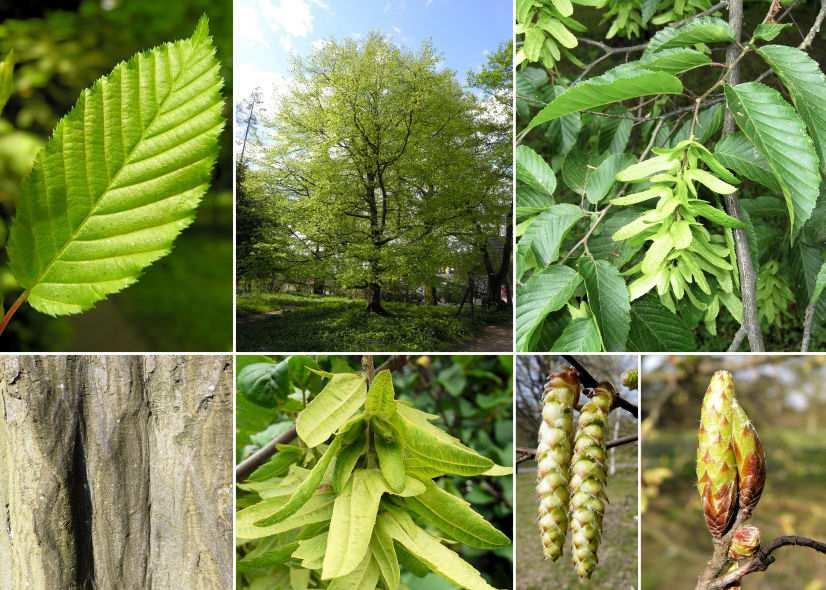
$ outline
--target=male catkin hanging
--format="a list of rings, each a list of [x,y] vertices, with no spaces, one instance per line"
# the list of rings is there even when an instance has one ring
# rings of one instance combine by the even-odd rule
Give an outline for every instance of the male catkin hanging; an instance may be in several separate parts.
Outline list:
[[[537,455],[538,468],[537,473],[537,492],[539,501],[538,518],[544,556],[555,561],[561,554],[567,531],[568,519],[567,513],[569,496],[568,489],[573,441],[573,419],[572,410],[575,399],[578,398],[580,385],[577,371],[572,368],[551,375],[545,385],[542,418],[538,436]]]
[[[615,396],[615,392],[610,384],[602,383],[595,388],[592,398],[583,406],[577,424],[571,472],[570,493],[570,513],[572,537],[572,554],[577,573],[582,580],[590,577],[596,566],[598,559],[597,553],[601,537],[602,524],[606,501],[605,488],[607,482],[606,465],[606,435],[608,418]]]

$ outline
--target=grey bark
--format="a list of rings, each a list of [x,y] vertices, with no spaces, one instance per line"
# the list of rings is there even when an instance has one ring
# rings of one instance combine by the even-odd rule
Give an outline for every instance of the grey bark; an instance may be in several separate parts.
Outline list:
[[[232,374],[229,356],[0,357],[0,590],[115,588],[161,590],[177,588],[226,589],[232,588]]]

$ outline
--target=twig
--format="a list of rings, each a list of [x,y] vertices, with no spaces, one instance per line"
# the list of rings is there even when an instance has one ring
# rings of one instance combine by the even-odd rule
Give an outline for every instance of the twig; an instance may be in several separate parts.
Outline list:
[[[744,577],[749,574],[760,571],[765,571],[775,560],[771,553],[784,546],[798,546],[810,548],[821,553],[826,553],[826,543],[805,537],[794,535],[787,535],[776,538],[767,545],[759,548],[753,556],[740,565],[735,570],[716,579],[708,585],[708,590],[721,590],[737,583]]]
[[[798,45],[798,49],[805,50],[809,48],[813,42],[815,37],[820,30],[823,22],[826,17],[826,0],[821,0],[821,4],[820,9],[810,29],[804,37],[802,42]]]
[[[243,481],[248,478],[250,474],[267,461],[277,451],[277,445],[288,443],[294,439],[296,435],[296,427],[294,426],[287,431],[272,440],[263,447],[251,455],[236,466],[235,473],[236,482]]]
[[[606,443],[606,449],[609,449],[633,443],[638,441],[638,435],[635,434],[617,438]],[[517,458],[516,463],[518,464],[527,460],[536,455],[536,448],[517,447],[516,450],[517,453],[525,456]]]
[[[638,52],[644,51],[648,44],[645,43],[632,46],[620,47],[613,47],[601,42],[585,38],[581,38],[579,41],[589,45],[597,47],[603,51],[603,55],[598,58],[586,66],[580,74],[575,80],[573,84],[575,84],[584,78],[596,66],[603,61],[616,54]]]
[[[741,294],[743,305],[743,325],[746,329],[751,352],[761,352],[765,350],[758,316],[756,298],[756,278],[745,229],[734,229],[735,247],[740,274]],[[730,66],[729,84],[736,85],[739,81],[739,61],[743,56],[738,44],[742,34],[743,4],[742,0],[731,0],[729,7],[729,22],[735,34],[735,40],[728,48],[726,54],[726,64]],[[737,192],[724,196],[725,207],[729,215],[742,222],[743,218]],[[735,122],[731,111],[726,108],[723,126],[723,137],[732,134],[735,130]]]
[[[738,329],[730,345],[727,350],[727,352],[734,352],[738,351],[747,333],[745,328],[742,324]]]
[[[26,300],[29,294],[29,290],[26,290],[17,298],[9,309],[4,316],[0,322],[0,335],[2,335],[9,323],[11,319],[15,314],[20,307]]]
[[[562,355],[563,359],[578,371],[582,385],[587,388],[595,388],[599,383],[576,358],[570,355]],[[637,406],[617,395],[615,395],[614,407],[623,409],[631,414],[636,418],[638,418],[639,411]]]
[[[817,301],[811,301],[806,308],[804,318],[804,326],[801,347],[801,352],[808,352],[810,344],[814,323]]]

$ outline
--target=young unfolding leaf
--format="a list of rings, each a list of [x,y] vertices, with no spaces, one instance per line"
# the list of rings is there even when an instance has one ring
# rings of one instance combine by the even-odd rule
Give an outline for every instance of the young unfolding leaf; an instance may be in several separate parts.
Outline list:
[[[310,470],[301,467],[297,465],[291,465],[288,473],[285,477],[253,482],[239,483],[238,487],[243,490],[257,493],[263,499],[287,496],[291,496],[310,474]]]
[[[493,462],[431,424],[420,411],[398,403],[397,414],[391,422],[403,436],[405,450],[408,454],[408,467],[426,473],[431,477],[446,474],[452,474],[468,476],[481,474],[493,466]]]
[[[329,521],[332,515],[335,498],[335,494],[330,491],[323,490],[315,494],[287,519],[269,526],[260,526],[256,524],[284,504],[284,498],[274,498],[260,502],[238,512],[236,516],[236,536],[239,543],[267,537],[309,525]]]
[[[459,587],[469,590],[495,590],[472,566],[463,560],[460,556],[443,545],[435,538],[415,524],[411,518],[404,512],[395,510],[382,513],[379,517],[378,525],[385,533],[399,543],[416,558],[433,571]]]
[[[307,477],[291,496],[287,502],[273,513],[255,523],[258,527],[267,527],[279,523],[296,512],[300,508],[313,496],[322,480],[330,463],[340,448],[341,440],[336,437],[312,469]]]
[[[291,556],[295,559],[301,560],[302,566],[307,569],[321,570],[324,556],[326,552],[328,533],[325,532],[310,538],[300,541],[298,547]]]
[[[368,550],[381,498],[387,489],[380,472],[374,469],[360,469],[355,472],[345,488],[336,498],[330,528],[327,547],[322,567],[322,579],[327,580],[347,575],[354,571],[369,554]]]
[[[29,303],[39,311],[55,316],[79,313],[135,282],[142,270],[169,252],[177,235],[193,221],[195,210],[208,186],[218,149],[218,137],[223,127],[220,68],[204,17],[191,38],[165,45],[137,55],[122,64],[82,93],[73,109],[58,124],[45,148],[38,154],[30,176],[23,182],[8,247],[11,270],[26,292]]]
[[[372,557],[378,567],[387,590],[397,590],[400,583],[400,569],[399,560],[397,556],[392,538],[384,530],[377,526],[373,531],[373,536],[370,545],[370,549]]]
[[[378,582],[380,573],[377,565],[368,553],[356,569],[346,576],[336,578],[327,586],[327,590],[362,590],[375,588]]]
[[[377,373],[372,382],[368,391],[365,403],[365,413],[367,417],[376,416],[386,420],[392,417],[395,410],[395,395],[393,387],[392,376],[390,371],[385,369]]]
[[[362,425],[355,440],[343,448],[336,459],[332,483],[334,491],[339,494],[342,491],[349,480],[353,470],[359,459],[367,452],[368,446],[367,436]]]
[[[468,502],[440,488],[432,480],[425,483],[426,491],[418,496],[405,499],[405,504],[426,523],[435,527],[456,541],[482,549],[489,549],[506,546],[510,544],[508,537],[496,529],[482,516],[473,510]]]
[[[380,470],[389,489],[394,492],[400,492],[405,488],[406,472],[404,463],[403,450],[399,440],[399,436],[389,424],[384,423],[379,419],[373,419],[374,431],[374,445],[379,462]]]
[[[334,375],[323,389],[307,406],[299,415],[296,424],[297,432],[300,438],[311,448],[317,446],[325,441],[340,427],[365,403],[366,395],[366,382],[363,374],[340,373]]]

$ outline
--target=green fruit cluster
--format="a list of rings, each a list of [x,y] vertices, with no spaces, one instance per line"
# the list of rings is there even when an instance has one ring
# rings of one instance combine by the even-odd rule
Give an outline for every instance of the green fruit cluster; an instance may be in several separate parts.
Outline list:
[[[642,190],[611,200],[612,205],[622,206],[635,205],[657,198],[657,205],[612,234],[615,241],[630,240],[632,244],[647,246],[641,261],[624,271],[625,275],[639,275],[629,286],[631,301],[655,289],[663,305],[676,314],[676,302],[686,298],[694,307],[703,312],[706,327],[712,334],[716,334],[716,320],[722,305],[737,321],[742,322],[742,304],[737,294],[739,278],[731,228],[743,227],[741,223],[701,197],[701,189],[705,188],[716,196],[734,193],[739,180],[716,159],[708,149],[693,139],[687,139],[670,148],[654,148],[655,156],[630,166],[617,174],[617,181],[641,185]]]
[[[768,327],[782,327],[785,321],[792,319],[789,308],[794,301],[794,296],[790,288],[781,275],[778,261],[772,260],[760,266],[757,283],[756,298],[759,315],[762,324]]]
[[[516,65],[523,63],[540,63],[548,69],[553,68],[564,56],[576,60],[569,50],[575,48],[578,44],[577,36],[570,31],[581,33],[587,30],[583,24],[573,19],[573,5],[571,0],[516,0],[516,35],[522,35],[522,43],[516,54]],[[604,1],[574,0],[579,5],[601,6]]]

